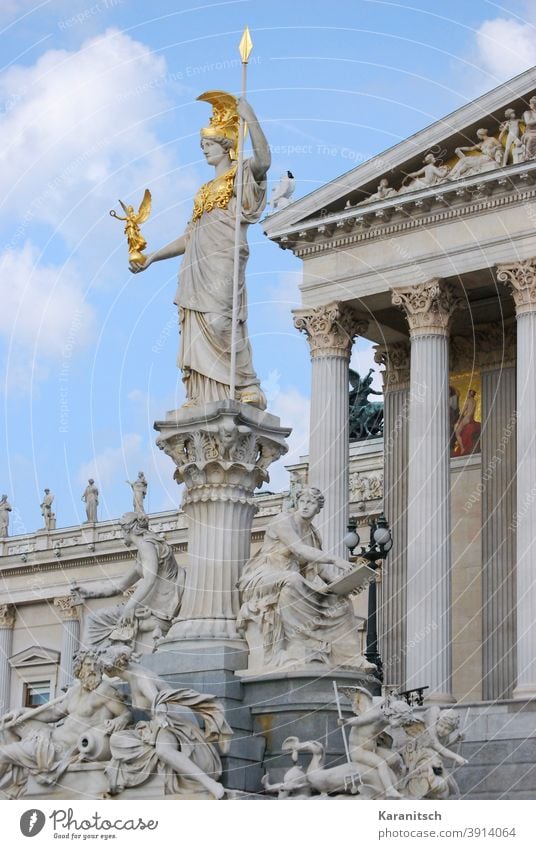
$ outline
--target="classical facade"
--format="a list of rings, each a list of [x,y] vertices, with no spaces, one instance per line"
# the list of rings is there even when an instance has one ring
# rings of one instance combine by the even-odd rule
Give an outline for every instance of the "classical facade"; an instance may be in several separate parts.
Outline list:
[[[323,734],[340,760],[344,755],[332,683],[359,688],[343,708],[355,750],[341,773],[323,767],[318,787],[310,776],[299,790],[335,793],[360,774],[358,716],[370,711],[370,725],[385,730],[396,711],[401,724],[410,707],[388,696],[373,704],[381,686],[375,668],[331,661],[339,647],[334,625],[354,622],[346,589],[333,604],[335,578],[319,574],[324,564],[312,515],[323,537],[324,561],[334,567],[347,555],[343,541],[351,516],[364,536],[368,522],[385,510],[395,541],[386,565],[378,572],[380,644],[387,693],[425,688],[428,722],[422,731],[432,799],[453,794],[449,774],[433,789],[439,706],[452,707],[443,723],[464,730],[459,787],[472,798],[536,796],[533,711],[536,695],[536,594],[534,552],[536,452],[533,352],[536,348],[536,72],[529,71],[263,221],[268,237],[303,260],[302,305],[295,313],[295,326],[307,339],[311,358],[310,455],[290,468],[290,498],[299,485],[310,487],[291,518],[287,494],[253,494],[266,479],[268,466],[284,454],[287,431],[274,416],[232,400],[174,412],[156,425],[159,445],[173,461],[175,479],[184,485],[183,510],[146,517],[141,508],[118,522],[91,522],[76,528],[47,527],[30,535],[0,539],[0,698],[5,709],[36,706],[60,695],[79,674],[72,661],[90,617],[106,622],[106,609],[122,599],[97,593],[108,578],[123,576],[134,560],[122,541],[133,526],[164,563],[185,567],[180,610],[166,631],[145,630],[143,676],[169,688],[211,685],[236,732],[229,751],[221,751],[225,786],[244,792],[294,793],[288,754],[304,750],[317,757]],[[384,381],[384,437],[349,444],[349,365],[353,343],[358,335],[372,341]],[[365,592],[352,599],[358,642],[351,628],[353,657],[363,655],[367,612]],[[127,680],[136,695],[134,660],[116,659],[108,644],[107,668]],[[134,643],[124,600],[107,640]],[[375,790],[383,798],[396,792],[390,780]],[[260,672],[250,661],[260,646],[265,665]],[[305,713],[308,719],[306,743],[298,739]],[[86,766],[71,769],[74,788]],[[84,600],[72,585],[85,585]]]
[[[536,461],[534,357],[536,346],[536,162],[531,144],[536,72],[531,69],[267,219],[264,224],[268,237],[303,260],[302,307],[296,311],[295,326],[306,333],[312,354],[310,477],[330,495],[326,526],[337,531],[328,539],[335,546],[347,516],[347,443],[342,413],[348,400],[347,370],[353,339],[359,334],[376,344],[376,362],[384,368],[385,410],[384,452],[385,510],[394,531],[395,544],[381,584],[381,652],[387,660],[386,683],[404,689],[426,686],[429,702],[496,703],[518,711],[536,696],[536,602],[534,530],[536,523],[533,465]],[[517,136],[509,136],[513,117]]]

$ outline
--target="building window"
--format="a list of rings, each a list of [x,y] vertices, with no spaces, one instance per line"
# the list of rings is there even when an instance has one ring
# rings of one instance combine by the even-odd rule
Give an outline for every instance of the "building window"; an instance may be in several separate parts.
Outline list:
[[[51,681],[37,681],[35,682],[25,684],[24,689],[24,706],[30,708],[37,707],[49,701],[51,694]]]

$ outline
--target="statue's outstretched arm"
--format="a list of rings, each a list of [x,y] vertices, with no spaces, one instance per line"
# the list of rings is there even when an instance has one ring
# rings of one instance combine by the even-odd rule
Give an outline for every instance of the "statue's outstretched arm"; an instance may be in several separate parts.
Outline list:
[[[151,254],[147,255],[145,263],[143,265],[133,262],[129,262],[129,268],[132,273],[137,273],[146,270],[152,263],[180,256],[184,254],[186,248],[187,234],[185,233],[172,242]]]
[[[250,160],[251,170],[256,181],[260,182],[264,180],[271,164],[271,155],[269,145],[255,113],[252,107],[245,98],[240,98],[237,103],[237,110],[239,114],[247,124],[250,135],[253,152],[253,156]]]

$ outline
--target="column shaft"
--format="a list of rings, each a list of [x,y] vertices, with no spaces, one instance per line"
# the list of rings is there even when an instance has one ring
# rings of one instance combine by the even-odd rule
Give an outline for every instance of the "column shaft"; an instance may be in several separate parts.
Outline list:
[[[536,382],[534,377],[536,362],[536,312],[531,311],[518,314],[517,327],[517,407],[518,411],[517,426],[517,510],[515,521],[517,532],[517,683],[514,695],[518,697],[536,697],[536,549],[534,535],[536,524]]]
[[[402,686],[406,681],[405,660],[407,556],[407,477],[408,435],[408,415],[409,393],[407,388],[394,390],[386,388],[384,406],[384,511],[391,527],[393,538],[393,547],[383,571],[381,584],[380,625],[380,653],[383,659],[385,685]]]
[[[536,358],[536,256],[516,263],[499,265],[497,278],[510,289],[516,306],[517,331],[517,501],[514,522],[517,538],[516,546],[517,612],[517,683],[513,694],[514,698],[536,698],[536,548],[534,538],[534,530],[536,526],[536,386],[535,376]]]
[[[483,699],[488,700],[511,698],[516,678],[516,579],[515,556],[516,536],[514,524],[516,497],[516,436],[515,413],[516,391],[514,367],[482,372],[482,423],[481,447],[482,465],[482,571],[483,629],[482,639],[483,655]]]
[[[448,381],[448,340],[446,335],[414,336],[411,348],[410,411],[409,430],[407,586],[407,627],[406,688],[429,686],[428,695],[438,700],[448,700],[451,696],[451,649],[450,524]]]
[[[13,631],[12,626],[4,627],[0,627],[0,716],[5,713],[11,708],[11,668],[9,662],[12,653]]]
[[[348,555],[342,541],[346,532],[348,520],[349,462],[349,383],[348,379],[349,357],[330,356],[312,358],[312,375],[309,454],[309,484],[319,488],[325,496],[325,507],[318,516],[317,525],[322,537],[324,550],[342,556]]]
[[[78,619],[65,619],[63,622],[63,628],[61,652],[61,662],[60,673],[58,683],[58,689],[61,693],[62,688],[67,688],[73,681],[74,676],[73,671],[73,664],[74,656],[78,651],[80,647],[80,623]]]

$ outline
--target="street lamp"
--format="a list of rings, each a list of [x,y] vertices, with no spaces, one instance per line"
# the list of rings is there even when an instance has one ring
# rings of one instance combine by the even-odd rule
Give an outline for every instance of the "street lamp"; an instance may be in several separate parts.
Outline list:
[[[370,536],[368,549],[361,545],[360,555],[367,560],[371,568],[378,569],[378,562],[384,560],[391,549],[393,544],[392,535],[387,521],[383,513],[376,519],[369,521]],[[378,676],[382,681],[382,661],[378,649],[377,624],[377,595],[376,580],[371,580],[369,584],[366,647],[365,656],[368,661],[376,665],[378,672]],[[356,517],[351,517],[347,527],[347,533],[344,539],[344,543],[352,556],[360,542],[360,538],[357,532],[357,521]]]

